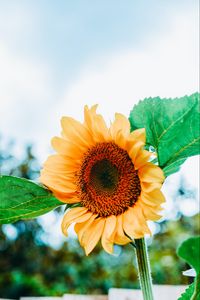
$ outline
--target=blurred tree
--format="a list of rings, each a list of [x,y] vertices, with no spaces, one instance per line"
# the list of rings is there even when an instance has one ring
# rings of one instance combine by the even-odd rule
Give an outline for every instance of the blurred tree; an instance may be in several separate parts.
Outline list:
[[[111,256],[105,253],[99,245],[90,256],[86,257],[82,249],[76,239],[69,239],[64,243],[60,249],[53,249],[40,238],[45,229],[35,220],[17,222],[11,225],[4,225],[0,227],[0,297],[11,298],[17,299],[21,296],[58,296],[68,292],[75,293],[106,293],[110,287],[116,287],[127,288],[138,287],[136,265],[133,247],[129,245],[123,248],[115,246],[115,255]],[[198,233],[198,216],[190,217],[185,217],[179,213],[179,221],[164,221],[159,224],[159,231],[153,239],[149,239],[150,256],[154,283],[161,284],[187,284],[189,278],[182,276],[182,271],[188,268],[176,255],[176,248],[181,241],[189,236]],[[13,175],[30,179],[36,178],[39,173],[39,165],[33,151],[31,146],[26,147],[24,158],[20,161],[12,154],[13,144],[8,144],[6,149],[0,150],[0,171],[2,174]],[[185,194],[184,187],[181,187],[181,194]]]

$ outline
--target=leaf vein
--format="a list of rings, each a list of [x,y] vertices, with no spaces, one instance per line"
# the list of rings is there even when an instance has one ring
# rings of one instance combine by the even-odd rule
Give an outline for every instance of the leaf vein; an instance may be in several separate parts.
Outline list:
[[[158,138],[158,134],[157,137],[157,144],[158,144],[160,140],[168,131],[172,127],[178,122],[186,115],[188,114],[193,107],[193,106],[191,107],[183,114],[177,119],[175,120],[177,121],[172,122],[161,134]]]

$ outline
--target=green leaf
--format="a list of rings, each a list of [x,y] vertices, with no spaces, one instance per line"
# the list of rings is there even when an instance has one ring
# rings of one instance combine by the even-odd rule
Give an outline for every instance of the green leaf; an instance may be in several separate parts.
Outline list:
[[[182,258],[191,266],[195,269],[196,273],[199,274],[200,272],[200,254],[199,256],[200,250],[200,236],[196,237],[192,237],[184,241],[179,247],[177,251],[177,254]]]
[[[147,141],[147,145],[155,148],[158,154],[158,158],[159,166],[163,169],[166,176],[178,171],[181,165],[189,157],[200,153],[200,140],[199,121],[200,117],[199,106],[199,94],[196,93],[192,95],[174,99],[147,98],[137,104],[133,109],[130,114],[129,120],[131,125],[131,131],[140,128],[146,128]]]
[[[0,224],[12,223],[18,220],[32,218],[39,216],[46,213],[60,205],[64,204],[55,198],[50,191],[28,180],[10,176],[0,176]]]
[[[193,296],[194,288],[194,283],[193,283],[189,285],[185,291],[181,296],[181,297],[178,298],[178,300],[191,300],[192,294]]]
[[[193,283],[189,285],[189,286],[181,296],[181,297],[178,298],[178,300],[199,300],[200,298],[200,276],[198,276]]]
[[[200,236],[196,236],[198,237],[192,237],[184,241],[179,247],[177,251],[177,254],[186,261],[189,265],[195,269],[197,275],[194,284],[193,292],[192,293],[192,288],[187,289],[186,292],[181,296],[184,297],[179,299],[181,300],[185,300],[187,299],[196,300],[200,299],[200,254],[199,256],[200,250]]]

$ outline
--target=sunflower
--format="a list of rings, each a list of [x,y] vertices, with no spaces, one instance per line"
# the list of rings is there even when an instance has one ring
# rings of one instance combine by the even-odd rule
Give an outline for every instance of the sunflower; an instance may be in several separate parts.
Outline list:
[[[143,238],[145,234],[151,234],[147,224],[147,220],[157,220],[162,216],[158,214],[165,199],[160,189],[164,180],[163,172],[159,167],[150,162],[152,154],[144,149],[146,138],[144,129],[139,129],[130,133],[130,124],[127,118],[120,113],[115,114],[115,120],[108,128],[102,116],[96,113],[97,105],[90,108],[84,107],[84,120],[83,124],[69,117],[62,117],[61,122],[62,130],[61,137],[54,137],[51,144],[57,153],[48,157],[41,172],[40,181],[50,189],[57,198],[63,202],[70,204],[71,208],[67,210],[62,222],[62,231],[66,235],[69,226],[73,223],[80,243],[84,248],[87,256],[92,251],[100,239],[103,247],[108,253],[113,253],[113,244],[125,245],[133,239]]]

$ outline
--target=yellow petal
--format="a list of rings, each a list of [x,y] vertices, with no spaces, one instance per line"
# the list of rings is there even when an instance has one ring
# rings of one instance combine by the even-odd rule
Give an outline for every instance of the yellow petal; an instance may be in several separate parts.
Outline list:
[[[84,111],[85,120],[84,123],[87,127],[91,133],[95,142],[104,142],[110,140],[111,140],[111,135],[110,137],[109,131],[103,118],[101,115],[96,113],[97,105],[95,105],[90,109],[89,110],[87,106],[85,106]]]
[[[138,151],[134,164],[136,170],[141,168],[143,166],[147,164],[147,163],[150,159],[152,155],[152,153],[146,150],[142,150]]]
[[[141,230],[139,225],[138,220],[134,213],[134,209],[133,208],[129,208],[123,215],[123,228],[125,232],[130,238],[135,239],[133,238],[138,238],[143,237],[143,234]]]
[[[122,215],[118,215],[117,218],[116,230],[114,238],[114,242],[115,244],[124,245],[130,242],[131,240],[126,236],[125,235],[125,234],[123,230],[122,223],[123,225],[122,220]]]
[[[79,201],[81,200],[77,197],[76,193],[60,193],[53,190],[52,191],[53,193],[56,198],[65,203],[70,204],[81,202]]]
[[[134,207],[131,207],[124,213],[123,218],[123,226],[124,230],[127,234],[129,236],[132,238],[140,238],[144,236],[146,232],[147,233],[150,233],[150,231],[146,223],[146,221],[141,209],[141,207],[137,205],[134,205]]]
[[[67,177],[63,177],[60,175],[56,174],[52,175],[44,170],[42,170],[41,173],[40,180],[44,185],[48,187],[52,190],[54,190],[60,193],[74,193],[76,190],[76,185],[72,181],[67,179]]]
[[[119,113],[116,113],[115,115],[115,119],[113,123],[111,124],[110,129],[111,137],[115,140],[119,132],[123,132],[122,133],[126,138],[130,133],[130,124],[127,118],[123,115]]]
[[[96,113],[96,110],[98,106],[97,104],[95,105],[94,105],[89,109],[87,105],[85,105],[84,110],[84,123],[88,129],[92,129],[93,123],[93,117]]]
[[[151,192],[147,193],[143,191],[141,191],[141,193],[140,197],[142,202],[147,205],[154,207],[159,205],[165,202],[165,198],[162,192],[158,189],[156,189]]]
[[[95,122],[95,127],[96,131],[100,137],[100,138],[105,140],[106,141],[107,141],[112,138],[110,137],[109,132],[109,131],[105,122],[102,116],[101,115],[97,115],[95,119],[96,119]]]
[[[107,217],[105,221],[105,226],[103,232],[101,241],[102,243],[102,245],[105,251],[111,254],[112,252],[113,254],[113,241],[114,235],[116,224],[116,216],[112,215],[112,216]]]
[[[84,125],[74,119],[70,117],[63,117],[61,120],[61,124],[63,129],[63,133],[65,137],[69,140],[72,140],[75,144],[84,146],[93,145],[93,140],[89,132],[85,127]]]
[[[92,216],[85,222],[80,223],[76,223],[75,227],[74,228],[74,229],[78,236],[79,241],[82,247],[82,239],[84,235],[84,234],[87,229],[93,222],[96,219],[97,215],[98,214],[92,214]]]
[[[61,173],[56,170],[51,170],[53,169],[49,170],[47,171],[49,172],[44,172],[44,170],[42,170],[42,174],[48,178],[49,180],[53,179],[54,180],[55,178],[59,180],[59,181],[64,183],[64,184],[69,186],[70,187],[74,188],[74,185],[76,181],[75,177],[75,173],[65,173],[61,172]]]
[[[132,131],[130,135],[131,137],[132,138],[137,141],[141,141],[144,145],[146,142],[146,132],[145,128],[142,128]]]
[[[126,148],[127,143],[126,139],[122,132],[123,131],[119,131],[116,135],[115,140],[115,144],[116,144],[121,148],[125,150],[126,150],[127,146]]]
[[[70,157],[73,159],[77,159],[75,160],[81,159],[84,153],[85,152],[86,152],[88,148],[86,147],[87,146],[83,147],[73,144],[73,143],[68,141],[65,139],[58,137],[54,137],[51,142],[53,148],[59,153],[63,155],[67,155],[65,156]]]
[[[94,248],[100,239],[101,236],[104,228],[105,221],[106,220],[102,218],[98,218],[93,221],[93,223],[88,227],[90,228],[86,229],[82,238],[82,244],[85,249],[85,252],[87,256]]]
[[[75,170],[76,171],[79,165],[78,161],[70,159],[69,159],[65,156],[57,154],[49,156],[44,164],[44,168],[48,170],[55,170],[58,172],[71,172]]]
[[[65,235],[67,235],[67,230],[70,225],[74,222],[76,222],[76,219],[83,215],[85,215],[87,213],[87,209],[83,207],[75,207],[77,208],[73,208],[68,211],[64,216],[62,222],[62,230]]]
[[[165,177],[163,171],[157,166],[149,162],[139,169],[138,172],[139,177],[142,182],[163,182]]]
[[[71,222],[69,222],[68,221],[67,226],[64,227],[63,225],[62,229],[63,233],[67,236],[68,235],[67,230],[69,226],[73,223],[78,222],[84,222],[88,220],[90,218],[91,214],[92,213],[86,213],[80,216],[75,219],[71,220]]]
[[[160,182],[143,182],[141,181],[140,183],[141,187],[144,192],[149,193],[157,189],[160,189],[162,187],[162,183]]]
[[[160,209],[157,208],[159,207],[154,208],[149,206],[150,207],[145,207],[141,206],[146,220],[157,221],[163,216],[157,213],[158,211],[159,210],[159,211],[163,209],[160,206]]]
[[[130,158],[131,158],[134,165],[135,167],[135,162],[139,152],[141,152],[141,150],[143,147],[144,146],[142,142],[138,141],[139,142],[132,142],[131,144],[130,140],[127,144],[128,153]]]
[[[140,202],[138,200],[138,203],[136,203],[135,208],[135,214],[137,215],[138,221],[140,225],[140,227],[141,227],[144,234],[150,234],[151,236],[151,232],[146,222],[146,218],[145,217],[143,208]],[[146,211],[146,206],[145,209]]]

